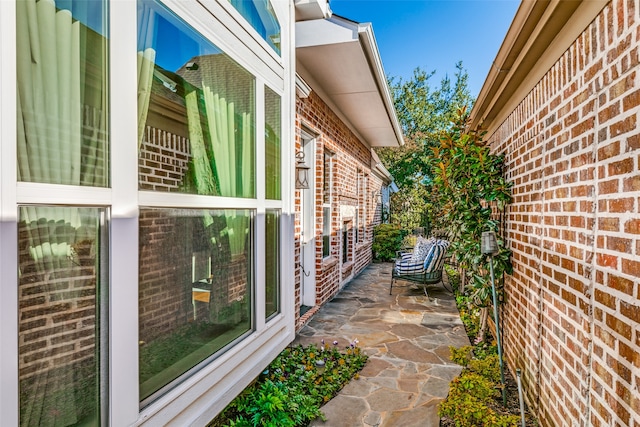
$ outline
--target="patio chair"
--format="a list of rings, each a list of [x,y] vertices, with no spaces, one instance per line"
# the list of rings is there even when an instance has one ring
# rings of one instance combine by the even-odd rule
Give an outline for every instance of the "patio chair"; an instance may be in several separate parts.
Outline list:
[[[419,248],[417,244],[414,251],[424,251],[424,259],[421,254],[411,253],[401,253],[399,258],[395,262],[392,273],[390,288],[390,296],[396,280],[401,280],[421,284],[423,288],[425,295],[429,297],[426,286],[432,284],[436,284],[442,282],[442,277],[446,256],[447,249],[450,243],[446,240],[435,239],[431,239],[425,243],[429,247],[425,248]]]

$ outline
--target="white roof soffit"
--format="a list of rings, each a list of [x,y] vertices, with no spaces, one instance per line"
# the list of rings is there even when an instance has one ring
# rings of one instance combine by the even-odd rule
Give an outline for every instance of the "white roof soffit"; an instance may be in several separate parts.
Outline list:
[[[338,109],[341,116],[364,141],[362,141],[372,147],[385,147],[404,145],[402,133],[381,61],[371,23],[361,24],[334,15],[329,19],[296,22],[296,53],[299,73],[328,104]]]

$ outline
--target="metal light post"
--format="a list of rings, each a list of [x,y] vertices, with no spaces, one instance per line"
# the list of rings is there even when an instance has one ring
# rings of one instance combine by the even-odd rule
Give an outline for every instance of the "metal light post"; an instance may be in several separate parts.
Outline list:
[[[495,285],[495,281],[493,263],[493,257],[499,253],[496,235],[494,231],[486,231],[482,233],[481,253],[490,257],[490,271],[492,290],[494,317],[496,331],[500,370],[502,389],[503,405],[506,406],[506,394],[504,374],[504,369],[502,351],[500,326],[499,325],[498,306],[497,295]]]

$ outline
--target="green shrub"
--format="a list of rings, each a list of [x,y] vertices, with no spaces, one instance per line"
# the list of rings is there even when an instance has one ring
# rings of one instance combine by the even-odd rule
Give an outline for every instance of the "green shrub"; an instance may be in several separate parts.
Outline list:
[[[515,415],[503,415],[497,412],[494,408],[498,407],[497,399],[502,388],[500,377],[499,361],[495,346],[487,346],[484,342],[474,346],[465,346],[460,348],[450,347],[451,354],[450,359],[464,368],[461,374],[451,382],[449,394],[439,407],[439,416],[449,418],[459,427],[486,426],[506,427],[519,425],[520,418]]]
[[[439,405],[439,415],[447,417],[454,421],[457,427],[486,426],[517,426],[519,422],[519,417],[515,415],[500,415],[488,405],[499,393],[494,382],[477,373],[466,370],[450,383],[450,390],[447,399]]]
[[[401,249],[404,236],[407,234],[405,230],[400,229],[398,226],[390,224],[380,224],[374,228],[374,237],[372,247],[373,255],[376,260],[387,261],[393,260],[396,256],[396,251]]]
[[[336,340],[333,345],[325,345],[324,340],[321,346],[314,345],[289,347],[282,351],[257,380],[227,406],[224,411],[209,424],[210,427],[219,427],[224,426],[241,427],[278,426],[289,427],[304,426],[316,418],[325,419],[320,407],[334,397],[344,385],[354,378],[358,379],[358,373],[364,366],[368,358],[357,346],[357,339],[344,350],[338,350]]]

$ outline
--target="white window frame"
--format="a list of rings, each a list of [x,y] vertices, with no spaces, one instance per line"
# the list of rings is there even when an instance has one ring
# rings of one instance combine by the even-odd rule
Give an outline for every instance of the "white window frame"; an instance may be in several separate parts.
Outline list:
[[[325,170],[326,165],[325,162],[325,156],[329,159],[327,161],[329,170],[328,172],[329,182],[326,186],[328,189],[329,195],[326,202],[323,194],[322,211],[323,217],[322,243],[323,241],[322,253],[323,259],[327,259],[332,256],[331,245],[332,241],[331,237],[333,229],[332,225],[333,225],[332,219],[333,213],[333,178],[335,155],[336,154],[325,148],[323,151],[323,192],[325,188],[324,178],[327,174]],[[325,221],[329,221],[329,229],[328,254],[324,256],[324,227]],[[327,219],[325,213],[325,208],[329,208],[329,214]]]
[[[274,55],[270,46],[245,30],[247,23],[230,13],[226,0],[198,1],[164,0],[164,4],[183,20],[221,49],[256,78],[256,199],[246,199],[176,194],[172,195],[138,191],[138,171],[137,136],[137,5],[135,1],[111,0],[109,4],[110,152],[111,188],[101,188],[66,186],[16,181],[16,27],[14,2],[0,1],[0,123],[0,343],[0,410],[7,425],[19,425],[18,384],[18,337],[17,236],[18,206],[22,204],[97,206],[108,209],[110,217],[109,267],[109,348],[105,356],[109,365],[107,384],[109,392],[108,411],[108,425],[178,425],[205,424],[254,378],[295,336],[294,296],[286,290],[293,289],[293,190],[294,163],[292,141],[295,84],[293,31],[294,11],[287,2],[274,2],[273,6],[281,25],[282,48],[281,56]],[[140,410],[138,388],[138,212],[140,207],[249,208],[256,211],[255,257],[258,261],[264,257],[264,247],[257,244],[264,241],[264,216],[266,209],[279,209],[281,213],[281,312],[266,322],[264,316],[264,288],[257,285],[254,311],[255,331],[144,409]],[[282,97],[282,200],[264,200],[264,85]],[[256,282],[264,277],[264,268],[257,261]]]

